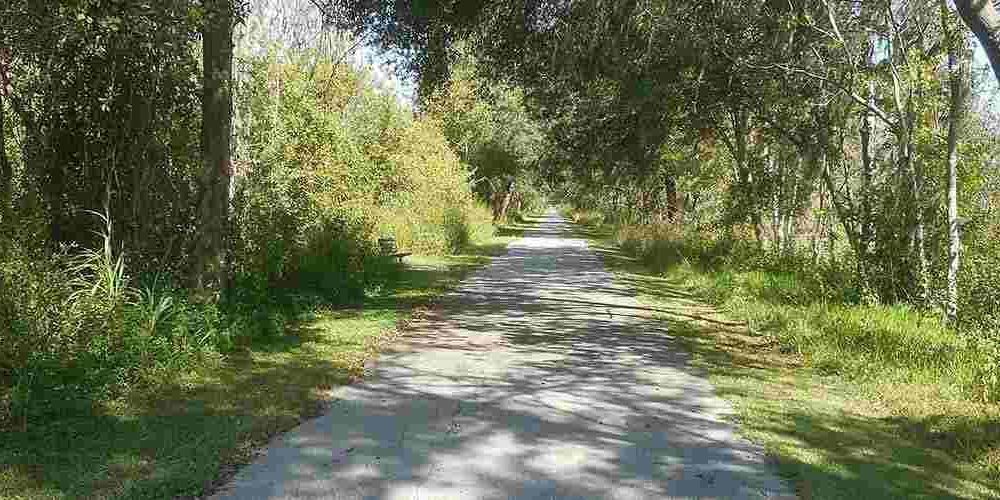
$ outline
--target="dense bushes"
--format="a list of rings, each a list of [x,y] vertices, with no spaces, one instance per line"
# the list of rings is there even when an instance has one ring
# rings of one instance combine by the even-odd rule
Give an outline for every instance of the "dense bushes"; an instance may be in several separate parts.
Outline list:
[[[539,178],[538,167],[549,146],[538,121],[530,115],[523,91],[482,78],[477,62],[465,46],[458,48],[459,59],[453,68],[447,85],[437,91],[427,103],[428,114],[436,117],[448,142],[472,173],[471,184],[474,192],[480,200],[491,204],[495,216],[513,218],[540,210],[546,203],[546,196]],[[507,213],[502,213],[506,201]]]
[[[155,265],[172,251],[183,253],[193,228],[180,224],[164,239],[131,246],[138,235],[128,232],[124,242],[117,229],[134,225],[121,211],[85,217],[97,237],[77,245],[56,246],[44,238],[46,219],[24,209],[16,234],[0,240],[0,422],[25,424],[42,413],[66,413],[67,405],[88,412],[135,389],[169,381],[183,370],[211,363],[230,348],[282,334],[285,325],[304,304],[356,301],[387,277],[388,261],[378,255],[378,237],[394,237],[401,249],[430,255],[451,252],[493,233],[489,210],[474,199],[468,172],[451,149],[436,118],[415,118],[392,97],[378,92],[367,74],[346,65],[308,64],[314,54],[280,54],[248,60],[236,91],[237,148],[228,261],[229,287],[220,297],[206,297],[186,289],[179,265]],[[186,183],[194,184],[194,171],[188,170]],[[114,206],[118,191],[106,191]],[[19,172],[32,169],[29,158]]]
[[[1000,342],[1000,219],[988,225],[967,231],[963,243],[963,260],[959,278],[960,289],[959,300],[959,310],[964,313],[959,317],[963,323],[986,332],[995,340]]]
[[[320,65],[314,68],[293,62],[280,63],[275,58],[256,61],[242,104],[249,119],[241,130],[249,149],[246,178],[239,180],[237,202],[238,233],[235,248],[241,275],[266,277],[269,284],[306,281],[327,283],[322,287],[358,291],[364,284],[349,281],[362,276],[366,258],[373,256],[378,237],[395,237],[398,247],[427,254],[457,250],[468,238],[456,238],[456,223],[460,234],[491,231],[483,210],[477,206],[468,187],[468,174],[447,144],[437,123],[430,119],[415,119],[397,105],[392,97],[375,92],[360,73],[347,66]]]
[[[181,292],[169,289],[165,282],[140,283],[130,276],[121,251],[111,238],[110,223],[101,228],[102,246],[92,250],[67,250],[48,254],[25,243],[6,246],[0,256],[0,312],[4,321],[0,326],[0,401],[0,424],[12,417],[21,422],[48,413],[55,415],[71,410],[90,413],[94,402],[114,399],[136,386],[170,380],[170,375],[197,360],[207,361],[214,358],[222,323],[211,305],[193,306]]]

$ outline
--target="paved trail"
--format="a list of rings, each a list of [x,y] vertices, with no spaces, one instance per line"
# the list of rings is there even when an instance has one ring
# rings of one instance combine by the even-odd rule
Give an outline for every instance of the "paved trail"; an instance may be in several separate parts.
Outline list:
[[[441,309],[412,330],[397,351],[382,355],[372,376],[365,383],[344,388],[328,413],[275,440],[259,460],[246,468],[216,498],[364,498],[409,499],[600,498],[625,499],[693,497],[752,498],[780,496],[789,491],[766,465],[760,450],[735,436],[733,427],[725,421],[730,406],[713,394],[710,384],[686,363],[686,355],[670,337],[667,322],[653,321],[627,288],[615,284],[597,255],[582,240],[570,238],[565,220],[550,212],[542,225],[444,299]]]

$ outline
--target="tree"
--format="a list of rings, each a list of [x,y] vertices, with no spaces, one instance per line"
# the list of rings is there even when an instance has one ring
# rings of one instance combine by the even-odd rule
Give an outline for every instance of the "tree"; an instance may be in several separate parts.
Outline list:
[[[970,55],[965,37],[958,34],[950,19],[946,4],[941,0],[942,23],[948,55],[949,93],[948,135],[947,139],[948,161],[948,193],[947,197],[948,215],[948,234],[949,238],[946,304],[946,313],[949,323],[956,324],[958,317],[959,288],[958,277],[961,260],[961,231],[958,210],[958,167],[960,159],[958,149],[961,129],[968,103],[970,75],[969,69]]]
[[[196,284],[203,290],[225,286],[225,259],[233,168],[231,157],[233,32],[235,16],[232,0],[204,0],[203,39],[202,147],[203,153],[203,167],[200,178],[200,199],[198,205],[198,232],[195,251],[196,265]]]
[[[993,0],[954,0],[960,16],[979,41],[990,62],[995,75],[1000,81],[1000,14]]]
[[[7,153],[5,128],[6,116],[7,85],[6,81],[8,72],[7,54],[5,50],[0,49],[0,227],[11,225],[13,186],[13,168]]]
[[[701,144],[718,142],[727,168],[713,171],[716,202],[727,228],[751,227],[760,243],[770,239],[775,253],[793,254],[797,230],[820,189],[820,205],[831,207],[841,228],[828,231],[829,253],[834,254],[834,231],[847,237],[861,295],[888,302],[906,300],[930,307],[935,288],[944,289],[936,273],[948,268],[950,303],[959,289],[957,214],[962,179],[957,176],[961,111],[956,87],[969,76],[938,71],[946,51],[944,27],[935,2],[855,2],[779,0],[696,2],[582,0],[573,2],[449,0],[445,2],[346,0],[316,0],[335,21],[365,32],[375,42],[406,57],[425,83],[450,70],[456,40],[467,39],[489,78],[522,88],[526,103],[549,137],[544,166],[548,178],[567,185],[564,190],[583,203],[635,222],[675,220],[683,177],[699,170]],[[1000,43],[1000,17],[992,1],[958,1],[959,11],[984,43]],[[997,51],[987,48],[999,76]],[[948,246],[948,266],[937,256]]]

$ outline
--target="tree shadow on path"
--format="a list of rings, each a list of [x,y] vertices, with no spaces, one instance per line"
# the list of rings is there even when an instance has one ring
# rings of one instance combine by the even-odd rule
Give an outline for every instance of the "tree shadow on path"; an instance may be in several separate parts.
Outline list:
[[[414,326],[403,342],[381,358],[370,380],[344,390],[331,412],[274,443],[266,456],[242,472],[221,498],[650,498],[702,496],[732,498],[778,497],[788,490],[775,476],[759,448],[734,436],[729,405],[720,400],[670,332],[670,324],[656,318],[657,311],[637,305],[633,290],[614,282],[596,254],[581,241],[564,238],[566,227],[551,220],[446,297],[435,311]]]

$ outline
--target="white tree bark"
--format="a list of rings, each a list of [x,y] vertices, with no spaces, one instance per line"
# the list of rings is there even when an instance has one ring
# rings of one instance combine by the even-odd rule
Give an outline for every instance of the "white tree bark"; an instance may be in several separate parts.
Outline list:
[[[959,224],[957,171],[960,159],[958,149],[962,122],[968,98],[969,53],[965,37],[956,33],[947,19],[947,6],[942,2],[942,21],[945,28],[946,42],[948,46],[948,59],[950,98],[950,108],[948,124],[948,206],[949,240],[946,309],[947,319],[950,324],[956,324],[958,317],[958,276],[961,260],[961,229]]]
[[[870,293],[871,277],[869,273],[869,264],[871,249],[874,239],[874,231],[872,201],[872,187],[875,165],[874,156],[874,138],[875,118],[872,112],[866,108],[860,128],[861,142],[862,184],[860,191],[860,205],[859,238],[857,251],[858,271],[864,293]],[[868,85],[868,99],[870,103],[875,103],[875,88],[874,81],[870,81]]]

